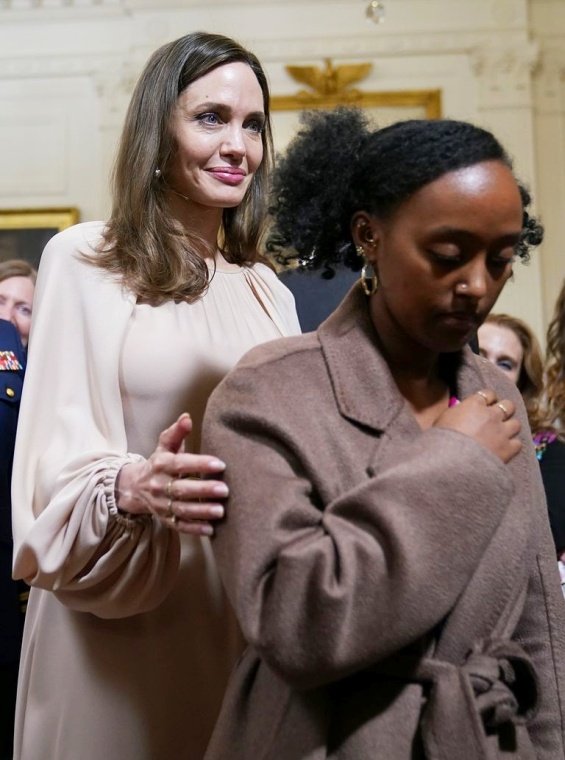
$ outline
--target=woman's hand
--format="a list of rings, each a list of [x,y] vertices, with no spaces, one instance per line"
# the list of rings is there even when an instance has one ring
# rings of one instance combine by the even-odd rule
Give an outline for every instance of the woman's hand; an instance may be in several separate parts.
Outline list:
[[[490,389],[483,389],[471,395],[460,403],[444,411],[436,421],[434,426],[452,429],[471,437],[501,459],[504,463],[508,462],[521,451],[522,445],[518,436],[521,428],[520,422],[514,416],[516,411],[514,403],[508,399],[498,400],[494,391]]]
[[[168,428],[160,434],[158,444],[152,455],[144,462],[127,464],[122,467],[116,482],[116,502],[119,510],[133,514],[153,514],[172,528],[176,528],[179,532],[197,535],[213,535],[212,522],[223,517],[225,508],[217,501],[228,496],[228,487],[221,481],[201,478],[225,470],[225,464],[220,460],[211,456],[184,453],[184,439],[191,432],[192,424],[189,414],[183,414]]]

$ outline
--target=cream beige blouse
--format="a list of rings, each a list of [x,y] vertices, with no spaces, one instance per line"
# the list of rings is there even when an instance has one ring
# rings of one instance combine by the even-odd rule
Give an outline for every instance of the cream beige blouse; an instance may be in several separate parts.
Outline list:
[[[127,519],[117,514],[113,497],[115,476],[123,464],[153,452],[159,433],[183,411],[191,413],[195,428],[186,448],[199,452],[200,424],[208,395],[231,366],[253,345],[299,331],[292,297],[268,267],[238,268],[220,260],[207,293],[194,304],[169,302],[157,307],[136,303],[135,297],[102,271],[81,261],[78,251],[93,249],[100,238],[102,223],[87,223],[68,229],[51,240],[42,257],[14,467],[13,497],[15,553],[14,574],[32,584],[24,641],[17,714],[15,757],[25,760],[99,760],[165,760],[201,757],[219,707],[228,672],[239,650],[239,634],[219,582],[208,539],[179,536],[151,517]]]

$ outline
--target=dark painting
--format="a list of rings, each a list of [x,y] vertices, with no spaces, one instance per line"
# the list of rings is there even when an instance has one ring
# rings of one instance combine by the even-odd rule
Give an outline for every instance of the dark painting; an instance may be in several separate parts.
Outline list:
[[[39,261],[43,250],[49,239],[59,231],[58,228],[30,228],[26,229],[0,229],[0,261],[4,261],[10,259],[23,259],[29,262],[34,268],[38,267]]]
[[[0,209],[0,262],[11,259],[24,259],[37,269],[43,251],[48,241],[60,231],[76,223],[79,219],[78,210],[74,207],[66,208],[6,209]]]

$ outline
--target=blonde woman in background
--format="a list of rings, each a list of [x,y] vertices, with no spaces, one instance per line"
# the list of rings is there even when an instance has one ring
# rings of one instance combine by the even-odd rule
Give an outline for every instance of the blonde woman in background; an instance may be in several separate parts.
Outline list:
[[[546,495],[550,522],[563,582],[565,582],[565,566],[562,561],[565,557],[565,442],[560,438],[545,404],[544,393],[543,359],[539,343],[529,326],[518,318],[504,314],[490,314],[478,331],[480,354],[498,367],[517,385],[524,401],[540,467]],[[556,332],[555,327],[550,327],[550,331]]]
[[[299,330],[292,297],[259,255],[271,150],[268,86],[258,59],[234,41],[218,35],[193,32],[155,51],[139,79],[127,114],[115,172],[113,211],[109,223],[83,223],[52,238],[42,257],[26,387],[17,442],[14,483],[15,574],[32,585],[25,631],[16,722],[15,759],[26,760],[201,760],[218,710],[228,674],[240,650],[239,633],[216,572],[209,541],[228,489],[216,478],[225,466],[209,451],[200,452],[200,422],[209,393],[232,365],[252,346]]]
[[[31,319],[36,278],[37,272],[28,262],[22,259],[11,259],[0,262],[0,318],[13,323],[17,330],[23,345],[27,346],[31,325]]]

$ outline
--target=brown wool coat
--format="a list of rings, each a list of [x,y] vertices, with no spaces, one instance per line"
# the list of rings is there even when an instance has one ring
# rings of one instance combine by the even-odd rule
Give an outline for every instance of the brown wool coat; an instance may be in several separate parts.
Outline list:
[[[227,461],[226,479],[230,488],[226,519],[213,543],[221,574],[249,645],[232,676],[206,760],[416,760],[492,760],[500,758],[564,760],[565,604],[560,592],[539,471],[519,395],[498,370],[464,350],[457,378],[460,399],[486,386],[516,401],[522,425],[523,451],[507,466],[468,436],[438,428],[422,432],[397,388],[375,343],[364,296],[357,287],[316,333],[270,343],[251,351],[211,396],[205,423],[204,447]]]

